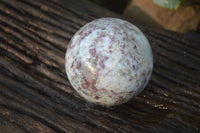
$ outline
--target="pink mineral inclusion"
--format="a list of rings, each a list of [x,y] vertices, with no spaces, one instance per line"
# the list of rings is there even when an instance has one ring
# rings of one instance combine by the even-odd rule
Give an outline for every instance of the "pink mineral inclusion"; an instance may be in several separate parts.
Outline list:
[[[96,54],[96,48],[93,48],[89,50],[89,52],[92,56],[93,58]]]

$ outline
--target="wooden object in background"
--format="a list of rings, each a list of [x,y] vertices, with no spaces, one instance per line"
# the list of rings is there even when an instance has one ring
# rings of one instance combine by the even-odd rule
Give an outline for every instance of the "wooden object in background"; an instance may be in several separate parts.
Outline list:
[[[65,53],[69,41],[75,32],[82,26],[88,22],[101,17],[121,17],[84,0],[8,0],[0,0],[0,132],[7,133],[56,133],[70,133],[98,133],[105,132],[109,133],[148,132],[165,132],[169,133],[186,132],[199,132],[200,122],[200,47],[200,35],[196,34],[179,34],[154,28],[143,26],[133,21],[129,20],[140,28],[148,38],[152,47],[154,56],[154,69],[152,77],[147,87],[139,96],[124,104],[110,108],[106,108],[87,103],[76,93],[68,82],[64,67]]]
[[[185,33],[183,32],[193,31],[197,30],[197,27],[200,22],[200,7],[195,7],[191,5],[182,5],[176,10],[167,9],[159,6],[153,3],[152,0],[131,0],[125,10],[123,14],[127,17],[142,23],[145,24],[156,27],[161,27],[169,30]]]

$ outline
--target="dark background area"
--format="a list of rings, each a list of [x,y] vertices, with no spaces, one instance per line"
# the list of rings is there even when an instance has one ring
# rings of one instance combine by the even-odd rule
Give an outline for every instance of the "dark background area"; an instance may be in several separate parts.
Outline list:
[[[127,5],[129,0],[88,0],[99,5],[112,11],[119,14],[122,14],[125,8],[126,8],[126,4]]]

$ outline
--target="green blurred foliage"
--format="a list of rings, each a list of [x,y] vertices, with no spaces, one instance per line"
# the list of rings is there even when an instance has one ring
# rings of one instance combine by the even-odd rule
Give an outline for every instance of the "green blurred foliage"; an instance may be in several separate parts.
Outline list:
[[[127,5],[129,0],[88,0],[99,5],[108,9],[117,13],[122,13],[125,8]],[[155,4],[160,6],[166,8],[174,10],[178,9],[178,8],[181,4],[186,5],[196,5],[200,6],[200,0],[152,0]]]
[[[174,10],[179,9],[177,8],[181,5],[179,4],[195,5],[200,5],[200,0],[153,0],[154,3],[162,7]]]
[[[155,4],[165,8],[173,9],[174,10],[178,8],[181,2],[181,0],[153,0],[153,1]]]

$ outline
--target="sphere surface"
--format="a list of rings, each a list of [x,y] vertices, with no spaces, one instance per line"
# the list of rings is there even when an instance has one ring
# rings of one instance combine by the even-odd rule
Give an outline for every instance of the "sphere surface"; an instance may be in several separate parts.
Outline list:
[[[153,59],[151,49],[148,41],[144,35],[137,27],[130,23],[126,21],[120,19],[112,18],[103,18],[92,21],[84,26],[74,35],[69,44],[66,54],[66,62],[65,67],[69,81],[77,92],[84,98],[88,101],[94,103],[99,104],[105,106],[110,106],[120,104],[126,102],[134,96],[138,95],[146,86],[150,78],[153,67]]]

